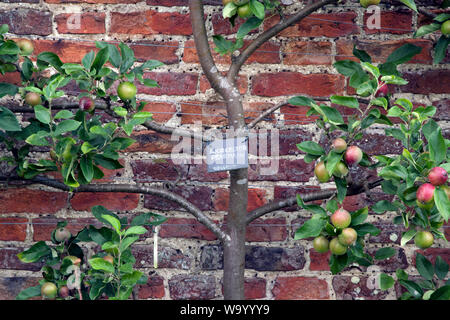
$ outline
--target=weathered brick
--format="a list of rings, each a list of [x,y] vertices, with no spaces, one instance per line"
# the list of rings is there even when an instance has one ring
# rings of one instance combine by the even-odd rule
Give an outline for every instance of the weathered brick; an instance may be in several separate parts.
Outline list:
[[[380,19],[380,28],[369,29],[367,23],[368,19],[373,16],[373,13],[364,13],[364,30],[366,34],[388,33],[391,34],[400,34],[411,33],[414,31],[412,27],[412,10],[397,10],[395,11],[385,11],[381,12]],[[371,21],[373,23],[372,18]]]
[[[273,297],[277,300],[319,300],[330,299],[328,289],[328,285],[326,281],[318,278],[312,277],[277,277],[274,286],[272,290]]]
[[[166,122],[171,119],[176,112],[176,107],[174,104],[161,102],[149,102],[144,105],[143,111],[146,111],[152,113],[152,120],[159,122]]]
[[[59,33],[66,34],[102,34],[106,32],[105,21],[105,13],[91,12],[84,13],[69,13],[59,14],[55,17],[55,21],[57,25],[57,29]]]
[[[329,263],[329,259],[331,255],[331,252],[329,251],[326,253],[320,253],[315,250],[316,249],[312,249],[309,251],[310,263],[309,270],[314,271],[327,271],[327,273],[330,269]]]
[[[51,217],[46,217],[42,218],[38,218],[32,219],[33,233],[33,241],[47,241],[51,240],[51,234],[53,230],[57,228],[57,223],[61,221],[67,221],[68,223],[66,227],[71,233],[73,235],[75,235],[85,227],[91,224],[97,224],[97,228],[100,226],[98,222],[95,218],[72,218],[58,219]]]
[[[258,299],[262,299],[266,297],[266,289],[267,283],[266,279],[262,278],[255,277],[251,278],[245,278],[244,281],[244,298],[247,300]],[[223,282],[221,279],[222,291],[222,295],[223,293]]]
[[[0,249],[0,269],[20,270],[35,271],[39,271],[43,265],[43,262],[40,261],[32,263],[22,263],[16,255],[28,249],[28,247],[24,248],[25,247],[12,248],[14,247],[4,247]]]
[[[237,79],[236,82],[238,89],[241,94],[245,94],[248,90],[248,79],[246,75],[242,74],[240,74]],[[211,88],[210,84],[205,75],[200,76],[199,85],[199,90],[204,93],[205,92],[209,89],[211,89]]]
[[[139,299],[158,299],[163,298],[165,294],[164,279],[164,278],[158,275],[150,275],[148,278],[147,283],[143,285],[139,285],[139,290],[138,295]]]
[[[73,197],[70,202],[73,209],[77,211],[90,211],[92,207],[97,205],[101,205],[112,211],[126,211],[135,209],[137,207],[139,200],[139,194],[131,193],[117,193],[99,192],[93,193],[87,192],[89,193],[76,193]]]
[[[403,78],[410,82],[407,85],[396,87],[396,92],[403,92],[419,94],[426,94],[437,93],[446,94],[450,93],[450,86],[446,85],[450,82],[450,71],[442,69],[437,70],[431,70],[420,72],[421,73],[405,72],[402,74]]]
[[[135,56],[138,61],[141,62],[148,60],[157,60],[162,62],[166,64],[175,64],[179,62],[179,58],[177,55],[177,51],[179,46],[179,42],[175,41],[159,41],[142,40],[138,41],[133,41],[133,44],[129,44],[130,48],[134,51]]]
[[[17,295],[24,289],[38,285],[38,278],[26,277],[0,277],[0,300],[15,300]],[[33,300],[41,298],[33,298]]]
[[[215,298],[216,278],[210,275],[176,275],[172,277],[168,280],[169,287],[170,297],[175,300],[209,300]]]
[[[7,24],[11,33],[23,35],[25,34],[40,35],[50,35],[52,32],[52,20],[53,14],[49,11],[44,11],[33,9],[20,8],[16,8],[11,10],[6,11],[2,10],[0,12],[0,25]]]
[[[185,73],[167,72],[163,72],[157,73],[154,72],[150,73],[145,73],[143,78],[147,79],[149,78],[155,80],[159,85],[159,87],[153,88],[147,87],[141,84],[137,84],[138,92],[151,95],[193,95],[196,93],[198,78],[198,74]]]
[[[139,152],[158,153],[162,153],[167,154],[171,153],[173,148],[178,142],[171,140],[171,136],[167,134],[162,134],[154,131],[148,130],[142,130],[144,131],[134,132],[132,138],[137,141],[125,150],[127,152]]]
[[[158,268],[165,268],[187,270],[191,267],[191,259],[185,254],[183,254],[181,250],[177,249],[167,246],[158,246]],[[137,245],[133,245],[131,249],[134,256],[136,260],[135,267],[138,268],[153,268],[154,264],[153,257],[153,245],[143,245],[139,244]]]
[[[59,210],[65,208],[67,203],[67,193],[63,192],[52,192],[39,190],[35,190],[23,188],[10,188],[0,192],[0,213],[39,213],[54,214]]]
[[[312,96],[327,96],[335,94],[342,94],[345,86],[345,82],[343,76],[332,74],[309,74],[305,75],[301,73],[291,72],[280,72],[278,73],[262,73],[253,77],[252,82],[252,94],[260,96],[272,97],[282,95],[305,94]]]
[[[320,191],[320,187],[316,186],[294,187],[279,186],[275,186],[274,189],[274,199],[276,200],[280,200],[285,199],[296,196],[298,194],[308,194],[308,193]],[[297,211],[301,209],[295,204],[295,205],[288,207],[283,208],[282,210],[287,211]]]
[[[27,225],[28,219],[24,218],[12,217],[7,217],[3,218],[0,218],[0,241],[25,241],[27,230]]]
[[[288,125],[302,124],[306,124],[315,122],[318,118],[319,117],[314,115],[310,116],[307,116],[307,113],[311,107],[303,106],[286,105],[282,107],[281,106],[280,111],[283,115],[284,114],[285,123]]]
[[[175,186],[171,191],[183,197],[191,202],[201,210],[212,210],[212,198],[213,190],[210,188],[202,186]],[[171,201],[166,200],[156,196],[150,195],[145,195],[144,200],[144,207],[148,209],[160,210],[169,211],[174,210],[178,210],[185,211],[185,209],[175,203]]]
[[[180,238],[197,239],[210,241],[218,239],[217,238],[214,233],[213,233],[205,226],[199,222],[195,219],[191,218],[169,218],[165,223],[161,225],[160,229],[159,234],[162,238]]]
[[[262,189],[253,188],[249,188],[248,193],[248,200],[247,211],[251,211],[267,203],[268,199],[267,198],[267,194],[266,190]],[[229,190],[224,188],[216,188],[213,200],[214,209],[218,211],[228,211],[229,195]]]
[[[288,42],[283,50],[283,63],[289,65],[330,65],[332,62],[332,58],[331,53],[332,46],[331,42],[325,41],[292,41]]]
[[[94,42],[86,41],[82,41],[60,40],[56,41],[46,40],[34,40],[35,49],[35,53],[38,54],[45,51],[49,51],[54,53],[58,55],[64,63],[81,63],[82,58],[88,53],[92,50],[96,52],[97,50]]]
[[[221,102],[210,101],[206,102],[194,101],[189,101],[181,104],[181,115],[182,113],[181,122],[183,124],[198,124],[210,126],[211,125],[225,125],[228,121],[226,113],[226,106]]]
[[[372,300],[382,300],[386,298],[388,291],[380,290],[378,284],[378,275],[374,275],[369,277],[365,276],[359,277],[342,276],[338,275],[338,276],[333,277],[332,283],[334,291],[336,295],[336,300],[353,300],[357,299]]]
[[[356,12],[343,12],[345,13],[322,14],[312,14],[299,22],[287,28],[280,33],[280,36],[287,37],[338,37],[360,33],[360,28],[354,23],[357,16]],[[273,26],[279,22],[279,17],[276,15],[264,21],[264,29],[266,30]]]
[[[67,3],[79,3],[98,4],[118,4],[122,3],[131,4],[137,3],[142,1],[140,0],[45,0],[46,3],[62,4]]]
[[[434,264],[436,260],[437,256],[441,256],[442,259],[448,264],[450,264],[450,250],[447,249],[449,248],[432,248],[434,247],[423,250],[416,250],[412,260],[412,265],[416,266],[416,254],[419,253],[423,255]]]
[[[284,181],[305,182],[309,181],[309,178],[313,176],[314,164],[310,163],[310,164],[305,163],[303,159],[294,160],[282,159],[270,159],[269,164],[259,160],[257,164],[250,164],[248,169],[249,177],[249,181]]]
[[[251,242],[264,242],[283,241],[287,239],[286,218],[269,218],[267,219],[257,219],[248,225],[246,229],[246,241]]]

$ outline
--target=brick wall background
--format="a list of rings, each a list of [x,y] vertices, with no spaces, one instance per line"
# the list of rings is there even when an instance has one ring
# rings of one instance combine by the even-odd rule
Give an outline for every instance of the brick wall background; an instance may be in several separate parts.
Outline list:
[[[54,51],[66,62],[79,62],[86,53],[95,48],[95,40],[130,41],[138,59],[158,59],[167,65],[145,76],[158,80],[160,88],[139,88],[139,99],[147,101],[146,110],[153,112],[155,120],[173,126],[191,127],[200,119],[205,127],[223,127],[226,123],[224,107],[212,90],[201,71],[193,40],[186,0],[2,0],[0,4],[0,24],[8,23],[13,37],[33,39],[36,54],[43,51]],[[406,96],[417,104],[433,105],[439,108],[436,116],[449,139],[450,75],[449,57],[439,65],[432,65],[432,37],[412,39],[413,30],[425,23],[425,19],[389,1],[382,1],[382,30],[370,30],[363,26],[367,16],[356,1],[348,1],[338,7],[330,6],[282,32],[279,36],[267,43],[251,57],[240,73],[239,88],[244,97],[245,111],[249,121],[267,107],[285,100],[287,95],[304,94],[324,98],[332,94],[351,94],[344,78],[335,71],[332,65],[337,60],[350,58],[354,43],[371,54],[375,62],[383,61],[395,49],[405,43],[412,43],[423,48],[422,53],[401,68],[410,83],[400,88],[392,88],[398,96]],[[89,211],[92,206],[100,205],[129,216],[149,210],[166,215],[169,219],[160,231],[159,269],[153,269],[153,245],[152,234],[145,235],[134,249],[139,267],[150,275],[148,283],[139,288],[139,299],[216,299],[222,297],[221,276],[222,272],[221,249],[214,235],[175,205],[151,196],[131,194],[80,194],[74,195],[35,185],[28,188],[8,188],[0,191],[0,299],[13,299],[20,290],[38,281],[40,264],[22,264],[15,255],[37,240],[50,240],[50,233],[58,220],[68,219],[70,231],[75,232],[94,220]],[[402,227],[391,223],[393,215],[369,216],[383,232],[378,236],[367,239],[368,247],[374,251],[381,246],[395,246],[398,255],[368,268],[349,268],[333,277],[327,267],[328,255],[315,253],[309,240],[293,241],[294,232],[310,214],[295,208],[288,208],[267,215],[253,222],[247,229],[247,242],[245,296],[250,299],[394,299],[400,288],[383,293],[377,287],[376,282],[379,272],[395,272],[396,268],[408,268],[409,272],[418,274],[412,265],[416,249],[413,245],[399,246]],[[101,182],[142,183],[164,180],[174,181],[181,177],[174,190],[191,200],[219,224],[223,224],[228,200],[228,172],[208,174],[205,165],[174,165],[169,158],[175,142],[170,140],[170,136],[142,129],[135,136],[137,142],[121,155],[124,169],[108,172]],[[278,173],[268,176],[259,175],[260,165],[251,165],[249,171],[249,210],[276,199],[319,188],[332,188],[333,184],[318,185],[313,175],[313,165],[305,163],[295,144],[308,139],[320,140],[320,133],[313,124],[314,119],[306,117],[306,107],[284,106],[267,121],[261,123],[260,128],[280,130],[280,164]],[[391,154],[401,152],[400,143],[391,137],[384,137],[381,127],[369,130],[358,144],[368,154]],[[221,16],[221,0],[207,0],[205,10],[208,34],[231,35],[235,30]],[[350,211],[389,197],[378,191],[370,202],[364,194],[346,198],[344,207]],[[442,240],[424,252],[429,257],[440,255],[450,263],[450,249]],[[66,28],[72,13],[81,13],[80,30]],[[226,70],[231,60],[214,53],[219,69]],[[0,76],[0,81],[19,82],[19,75]],[[271,17],[260,27],[263,31],[278,20]],[[434,1],[423,0],[416,3],[435,7]],[[446,234],[450,240],[450,231],[446,228]]]

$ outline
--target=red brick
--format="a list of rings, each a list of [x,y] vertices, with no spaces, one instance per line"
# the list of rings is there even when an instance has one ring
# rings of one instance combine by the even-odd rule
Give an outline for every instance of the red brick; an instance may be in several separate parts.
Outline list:
[[[200,63],[199,59],[194,41],[195,40],[189,40],[185,42],[183,56],[183,61],[186,63]],[[215,46],[213,42],[209,42],[209,44],[211,49],[211,53],[216,64],[230,64],[231,60],[229,55],[221,55],[214,50]]]
[[[21,80],[20,73],[16,72],[10,72],[6,73],[4,75],[0,74],[0,82],[4,82],[14,84],[20,86],[21,84]]]
[[[427,95],[432,93],[441,94],[446,94],[450,93],[450,86],[447,85],[450,81],[450,71],[443,69],[436,70],[423,71],[419,73],[405,72],[403,74],[403,78],[409,81],[408,85],[396,87],[396,92],[403,92],[419,94],[425,94]]]
[[[92,207],[97,205],[101,205],[112,211],[123,211],[132,210],[136,208],[138,204],[139,200],[139,194],[129,193],[117,193],[100,192],[96,193],[79,193],[75,194],[71,200],[71,204],[73,209],[77,211],[90,211]]]
[[[85,227],[91,224],[101,224],[94,218],[86,218],[82,219],[68,218],[63,219],[51,218],[46,218],[40,218],[32,219],[33,231],[33,241],[47,241],[51,240],[51,236],[52,230],[56,229],[58,221],[67,221],[67,225],[66,228],[70,231],[72,235],[75,235]]]
[[[60,4],[69,3],[77,3],[98,4],[119,4],[123,3],[128,4],[133,4],[141,2],[143,0],[45,0],[46,3]]]
[[[66,34],[102,34],[106,32],[105,23],[105,13],[91,12],[85,13],[68,13],[60,14],[55,17],[55,21],[57,24],[57,29],[59,33]],[[78,23],[80,25],[73,25]]]
[[[282,159],[271,159],[269,164],[264,163],[260,160],[255,164],[250,164],[248,169],[249,175],[249,181],[283,181],[304,182],[308,182],[311,176],[313,176],[314,164],[310,163],[310,164],[305,163],[303,159],[294,160]],[[270,170],[262,168],[268,168],[270,167],[276,169],[276,163],[273,161],[278,161],[278,170],[273,170],[276,172],[267,172]]]
[[[34,41],[35,49],[35,53],[38,54],[45,51],[49,51],[57,54],[64,63],[81,63],[82,58],[88,53],[92,50],[95,52],[99,51],[95,46],[95,42],[85,41],[80,41],[60,40],[56,41],[44,40]]]
[[[162,224],[160,229],[159,234],[162,238],[180,238],[197,239],[210,241],[218,239],[217,238],[214,233],[213,233],[205,226],[199,222],[195,219],[187,218],[170,218],[163,224]]]
[[[171,141],[171,135],[158,133],[154,131],[148,130],[145,130],[133,133],[132,138],[137,141],[125,150],[127,152],[137,152],[158,153],[162,153],[167,154],[171,153],[173,148],[177,143],[176,141]]]
[[[28,247],[20,247],[16,248],[10,247],[6,247],[2,246],[0,249],[0,269],[20,270],[37,271],[41,270],[43,263],[40,261],[32,263],[25,263],[20,261],[17,255],[22,252],[30,248]]]
[[[344,40],[338,40],[336,43],[336,51],[338,55],[342,55],[347,57],[336,57],[336,60],[353,60],[359,62],[359,59],[354,57],[350,58],[346,56],[351,56],[354,44],[359,50],[364,50],[371,56],[374,63],[381,63],[385,62],[387,58],[393,51],[406,44],[412,44],[422,48],[422,52],[414,56],[408,63],[432,64],[432,59],[431,52],[433,45],[431,41],[422,39],[403,39],[401,40],[391,40],[387,41],[369,40],[360,40],[356,41]]]
[[[161,102],[149,102],[144,106],[143,111],[151,112],[153,114],[152,119],[153,120],[159,122],[166,122],[172,118],[172,117],[176,112],[176,106],[173,104]]]
[[[238,17],[235,21],[235,25],[233,28],[232,26],[228,19],[224,19],[222,15],[222,13],[216,13],[212,14],[211,20],[215,36],[216,35],[227,35],[234,34],[238,31],[239,27],[246,21],[243,19]],[[251,32],[249,33],[251,34],[256,32],[256,30],[255,30]]]
[[[298,194],[306,194],[314,192],[320,191],[320,187],[316,186],[292,187],[279,186],[275,186],[274,189],[274,199],[276,200],[280,200],[285,199],[296,196]],[[296,203],[293,206],[282,208],[282,210],[287,211],[298,211],[298,207]]]
[[[148,0],[146,1],[147,5],[158,6],[188,6],[188,0]],[[217,0],[205,0],[201,2],[205,5],[213,5],[217,6],[218,5],[222,5],[221,3],[216,1]]]
[[[248,79],[246,75],[240,74],[237,79],[237,85],[238,89],[241,94],[245,94],[248,90]],[[204,93],[206,90],[211,89],[211,88],[210,84],[205,75],[201,75],[199,85],[199,90]]]
[[[158,267],[161,268],[176,269],[185,270],[189,270],[191,266],[191,258],[187,255],[182,253],[181,250],[166,246],[162,245],[158,247]],[[153,244],[134,244],[131,248],[133,254],[136,260],[135,267],[138,268],[154,268],[153,253]]]
[[[190,201],[193,204],[203,211],[207,211],[212,210],[212,198],[213,192],[212,188],[201,186],[177,185],[171,189],[171,191]],[[155,210],[170,211],[175,210],[184,211],[186,210],[179,205],[171,201],[163,199],[161,197],[150,195],[144,195],[144,207],[151,210]]]
[[[314,271],[328,271],[330,270],[329,263],[329,259],[331,255],[331,252],[329,251],[326,253],[319,253],[314,249],[310,249],[309,255],[310,257],[310,263],[309,270]]]
[[[448,264],[450,264],[450,252],[449,248],[429,248],[425,250],[416,250],[415,252],[423,255],[434,264],[436,260],[437,256],[441,256],[442,259]],[[413,257],[412,265],[416,266],[416,254],[414,254]]]
[[[283,51],[283,63],[289,65],[330,65],[332,62],[331,49],[332,47],[331,42],[325,41],[294,41],[292,42],[288,42]]]
[[[185,103],[181,103],[181,111],[182,115],[181,122],[183,124],[189,124],[200,123],[203,125],[224,125],[228,123],[227,112],[226,108],[223,102],[218,102],[210,101],[206,102],[194,101],[189,101]]]
[[[279,73],[264,73],[256,75],[253,79],[252,84],[252,94],[261,96],[272,97],[283,95],[304,94],[312,96],[327,96],[335,94],[342,94],[345,86],[345,81],[343,77],[339,75],[329,74],[311,74],[305,75],[301,73],[291,72],[281,72]]]
[[[354,300],[357,298],[362,298],[365,300],[384,300],[389,292],[384,290],[377,290],[378,286],[378,275],[366,276],[358,277],[359,282],[355,284],[352,280],[352,276],[341,276],[339,275],[332,278],[332,285],[336,295],[336,300]]]
[[[326,281],[321,279],[310,277],[278,277],[272,290],[272,294],[276,300],[317,300],[330,299],[328,291],[328,285]]]
[[[0,218],[0,241],[25,241],[27,230],[27,225],[28,219],[24,218],[8,217]]]
[[[52,32],[52,13],[49,11],[43,11],[34,9],[16,8],[18,9],[5,11],[1,10],[0,13],[0,25],[5,24],[9,25],[9,32],[22,35],[26,34],[39,35],[50,35]]]
[[[265,42],[250,56],[246,62],[248,64],[254,63],[267,64],[277,64],[281,62],[279,54],[280,49],[280,45],[276,43],[272,42]],[[239,51],[243,51],[252,41],[245,41],[245,46]]]
[[[248,193],[248,200],[247,211],[251,211],[267,203],[267,197],[266,190],[263,189],[249,188]],[[228,211],[229,195],[229,190],[224,188],[216,188],[214,197],[213,201],[215,210],[220,211]]]
[[[0,192],[0,213],[42,213],[51,214],[55,213],[59,210],[65,208],[67,203],[67,193],[63,192],[53,192],[38,190],[34,190],[23,188],[9,188]]]
[[[111,33],[132,34],[156,34],[179,35],[191,35],[192,31],[191,22],[188,14],[181,14],[177,12],[159,12],[151,10],[140,12],[128,12],[126,13],[112,12],[110,31]]]
[[[244,281],[244,298],[247,300],[258,299],[262,299],[266,297],[266,290],[267,282],[265,279],[261,278],[253,277],[255,278],[245,278]],[[223,283],[221,280],[222,288],[222,295],[223,293]]]
[[[354,34],[358,34],[360,31],[359,27],[354,23],[357,16],[356,12],[344,12],[346,13],[322,14],[312,14],[294,25],[287,28],[280,33],[280,36],[287,37],[339,37]],[[264,29],[266,30],[273,26],[280,21],[278,16],[274,16],[264,21]]]
[[[151,95],[193,95],[196,93],[198,80],[198,74],[186,73],[164,72],[155,73],[157,72],[150,73],[145,73],[144,78],[149,78],[155,80],[160,86],[156,88],[147,87],[143,85],[137,84],[138,92]]]
[[[157,60],[162,62],[166,64],[175,64],[179,62],[179,59],[176,52],[179,46],[179,42],[175,41],[149,41],[143,40],[141,41],[133,42],[133,44],[129,44],[130,48],[134,51],[135,57],[138,61],[142,62],[148,60]]]
[[[168,282],[169,286],[170,297],[175,300],[210,300],[215,298],[216,280],[215,276],[207,275],[187,275],[181,274],[173,276]]]
[[[164,279],[164,278],[158,275],[153,275],[155,276],[149,276],[146,284],[144,285],[139,285],[139,289],[138,298],[141,299],[159,299],[163,298],[165,294]]]
[[[25,277],[20,277],[17,276],[13,277],[0,277],[0,300],[15,300],[17,295],[24,289],[38,285],[39,278]],[[41,300],[41,297],[35,297],[27,300]]]
[[[287,236],[286,219],[284,218],[269,218],[267,219],[257,219],[252,222],[247,226],[246,233],[246,241],[251,242],[265,242],[282,241],[286,240]]]
[[[381,12],[380,21],[380,29],[369,29],[367,26],[367,19],[371,17],[374,13],[364,13],[364,30],[366,34],[386,33],[395,34],[400,34],[411,33],[414,31],[412,27],[412,11],[410,10],[406,11],[400,10],[395,12],[391,11],[387,11]]]
[[[310,109],[310,107],[304,106],[284,105],[286,106],[284,106],[280,108],[280,112],[284,114],[285,123],[288,125],[296,124],[300,123],[301,124],[313,123],[314,122],[318,119],[318,116],[312,115],[314,116],[307,116],[307,113]]]

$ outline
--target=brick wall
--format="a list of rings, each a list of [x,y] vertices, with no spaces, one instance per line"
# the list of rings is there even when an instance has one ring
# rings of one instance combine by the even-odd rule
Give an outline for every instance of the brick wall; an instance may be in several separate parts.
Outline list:
[[[8,0],[0,2],[0,24],[8,23],[14,38],[32,38],[37,52],[54,51],[66,62],[80,62],[84,54],[95,48],[94,40],[132,40],[137,59],[158,59],[167,65],[145,76],[159,81],[160,88],[139,88],[139,99],[147,101],[146,110],[153,112],[157,121],[171,125],[188,127],[201,120],[203,125],[220,127],[226,125],[225,111],[201,71],[193,40],[186,0]],[[263,45],[250,59],[240,74],[238,82],[249,122],[262,110],[295,94],[322,96],[351,93],[344,78],[333,69],[332,64],[351,55],[354,43],[371,54],[375,62],[383,61],[395,49],[405,43],[414,43],[424,50],[402,69],[411,83],[395,91],[397,95],[405,95],[417,104],[438,106],[436,118],[444,128],[448,139],[448,118],[450,102],[450,74],[448,57],[439,65],[432,65],[432,38],[412,39],[412,31],[425,22],[410,11],[389,4],[382,6],[382,30],[370,30],[363,26],[367,16],[356,2],[348,1],[340,7],[330,7],[281,32],[280,36]],[[210,299],[222,297],[222,250],[213,234],[174,204],[149,195],[123,194],[70,194],[36,186],[26,188],[12,188],[0,191],[0,299],[13,299],[20,289],[36,283],[40,268],[39,264],[22,264],[15,255],[38,240],[49,240],[50,232],[59,220],[67,218],[73,233],[94,220],[88,210],[95,205],[103,205],[122,214],[131,215],[149,210],[167,215],[169,219],[160,231],[159,269],[153,269],[152,234],[145,235],[134,249],[138,266],[150,275],[148,283],[139,289],[139,299]],[[309,215],[291,206],[254,221],[247,229],[246,273],[245,294],[248,299],[394,299],[396,291],[383,292],[377,289],[374,281],[380,271],[393,272],[397,268],[406,268],[413,273],[417,273],[411,265],[416,250],[414,246],[399,247],[402,228],[391,223],[392,215],[369,217],[382,231],[380,236],[368,238],[368,247],[373,251],[382,246],[394,245],[398,255],[369,268],[348,268],[335,277],[328,270],[327,255],[317,254],[308,240],[293,241],[294,232]],[[164,180],[174,181],[181,177],[174,191],[188,198],[219,224],[223,224],[228,201],[228,172],[209,174],[204,164],[176,165],[171,162],[170,154],[175,143],[170,136],[142,129],[135,136],[137,142],[121,155],[124,169],[107,172],[102,182],[148,182]],[[305,163],[295,144],[308,139],[319,140],[320,135],[304,107],[286,106],[260,126],[269,130],[275,127],[279,128],[280,160],[279,171],[271,175],[260,176],[261,164],[251,164],[249,171],[249,210],[276,199],[307,191],[333,187],[331,183],[319,186],[313,176],[313,165]],[[391,154],[401,152],[400,143],[391,137],[384,137],[380,128],[373,128],[358,144],[368,154]],[[220,0],[209,0],[205,9],[208,33],[229,35],[236,31],[221,16]],[[352,210],[374,203],[363,194],[345,199],[345,208]],[[449,263],[450,251],[443,241],[439,241],[425,252],[428,256],[442,255]],[[220,70],[227,70],[230,58],[213,53]],[[75,13],[80,13],[80,28],[75,30],[67,27]],[[18,82],[20,77],[0,75],[0,81]],[[277,18],[269,18],[260,28],[264,30],[277,22]],[[374,196],[375,201],[388,198],[379,191]],[[418,1],[431,7],[434,1]]]

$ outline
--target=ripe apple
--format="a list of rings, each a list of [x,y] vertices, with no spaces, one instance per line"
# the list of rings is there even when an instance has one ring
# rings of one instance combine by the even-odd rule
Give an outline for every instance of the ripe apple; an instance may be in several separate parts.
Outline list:
[[[382,97],[387,96],[389,92],[388,87],[388,85],[387,84],[383,84],[378,90],[375,95],[376,97],[380,97],[380,96]]]
[[[238,16],[245,19],[250,17],[254,14],[253,13],[251,9],[249,4],[246,4],[239,6],[237,10]]]
[[[65,298],[69,296],[69,290],[67,286],[62,286],[59,290],[59,295],[61,298]]]
[[[447,182],[448,178],[448,174],[446,170],[444,168],[440,167],[435,167],[433,168],[432,168],[428,175],[428,179],[432,185],[437,186],[442,185]]]
[[[334,172],[333,170],[333,175],[340,178],[345,177],[348,173],[349,171],[346,165],[341,161],[335,166]]]
[[[24,56],[30,55],[34,50],[34,47],[33,42],[27,39],[21,39],[16,42],[16,43],[20,50],[20,54]]]
[[[56,297],[57,293],[57,288],[55,284],[51,282],[45,282],[41,287],[41,295],[46,298],[50,299],[54,299]]]
[[[58,228],[55,232],[54,237],[56,241],[61,242],[68,240],[72,236],[69,230],[65,228]]]
[[[103,257],[104,260],[112,264],[114,263],[114,259],[111,255],[107,255]]]
[[[332,148],[334,152],[340,153],[346,150],[347,146],[347,144],[345,140],[341,138],[337,138],[333,140],[332,144]]]
[[[441,29],[442,34],[448,37],[450,34],[450,20],[448,20],[443,23],[442,22]]]
[[[330,178],[330,174],[329,173],[326,169],[325,165],[323,161],[320,161],[315,167],[314,171],[315,175],[319,181],[319,182],[323,183],[327,182]]]
[[[41,95],[37,93],[33,92],[28,92],[25,96],[25,102],[29,105],[34,107],[34,106],[42,104],[42,102]]]
[[[342,208],[340,208],[334,212],[331,216],[330,219],[332,224],[337,228],[342,229],[346,228],[350,225],[351,221],[351,217],[350,213],[346,210]]]
[[[358,164],[362,159],[363,155],[362,151],[359,147],[355,146],[352,146],[348,147],[345,153],[344,157],[347,164],[350,165]]]
[[[317,236],[313,241],[313,246],[316,251],[320,253],[324,253],[328,252],[329,248],[329,242],[327,238],[323,236]]]
[[[360,4],[365,8],[369,7],[371,5],[377,5],[379,4],[381,0],[360,0]]]
[[[93,99],[89,97],[85,96],[79,99],[79,107],[83,110],[88,112],[92,114],[95,109],[95,104]]]
[[[332,254],[337,255],[342,255],[346,253],[347,251],[347,246],[343,245],[339,242],[338,238],[334,237],[330,242],[329,247]]]
[[[134,98],[137,92],[137,88],[136,87],[133,83],[125,81],[120,83],[117,89],[117,93],[121,100],[124,101],[129,100]]]
[[[425,249],[429,247],[433,244],[434,240],[434,238],[431,232],[427,231],[419,231],[416,235],[414,239],[414,241],[417,247],[418,247],[421,249]]]
[[[70,255],[68,256],[67,256],[63,259],[67,259],[66,258],[71,260],[73,265],[79,265],[81,263],[81,259],[75,256]]]
[[[416,194],[417,201],[418,201],[425,205],[430,204],[428,203],[433,203],[434,199],[434,196],[435,186],[430,183],[425,183],[420,186],[417,191]]]
[[[347,228],[343,229],[341,234],[338,237],[339,242],[343,245],[347,246],[351,245],[356,241],[357,237],[357,232],[352,228]]]

